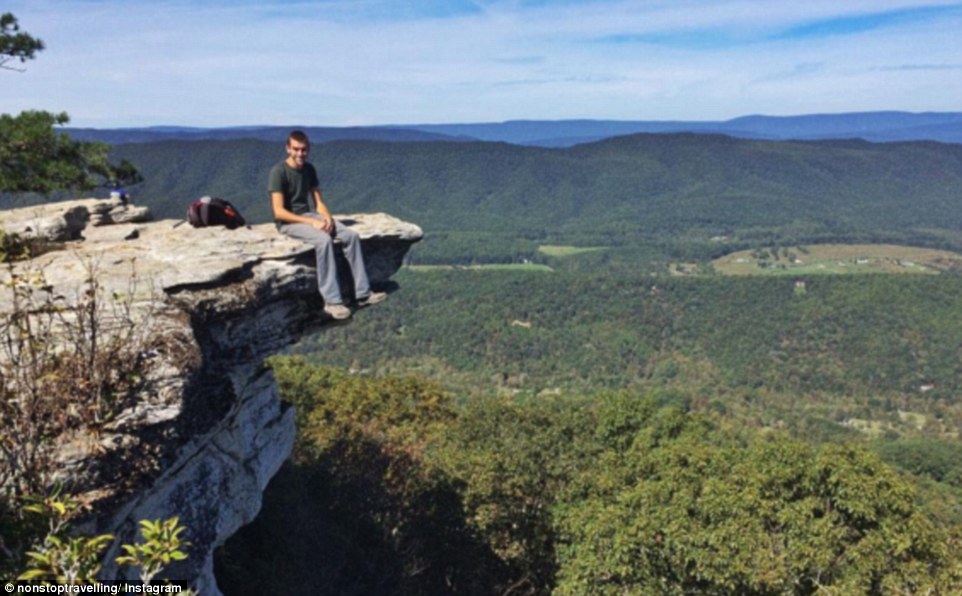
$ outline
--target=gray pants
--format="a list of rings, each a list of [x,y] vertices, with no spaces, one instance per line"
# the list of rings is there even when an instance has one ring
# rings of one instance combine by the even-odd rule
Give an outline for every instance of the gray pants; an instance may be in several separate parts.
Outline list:
[[[360,299],[367,297],[370,293],[370,288],[363,257],[360,239],[357,232],[335,221],[335,229],[330,235],[307,224],[300,223],[280,225],[279,231],[287,236],[310,243],[315,247],[318,288],[326,304],[342,304],[343,300],[339,285],[333,244],[335,238],[342,247],[344,255],[350,267],[354,282],[355,298]],[[320,219],[319,215],[311,213],[303,215]]]

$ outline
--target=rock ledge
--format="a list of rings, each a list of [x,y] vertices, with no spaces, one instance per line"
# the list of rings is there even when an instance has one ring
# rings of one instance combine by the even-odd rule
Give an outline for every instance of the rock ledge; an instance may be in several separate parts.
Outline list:
[[[0,230],[57,242],[56,249],[0,272],[0,314],[10,313],[14,303],[11,286],[16,280],[41,279],[37,287],[64,306],[79,304],[93,275],[100,292],[128,306],[127,315],[173,347],[155,353],[150,388],[94,437],[66,440],[57,453],[63,477],[82,489],[96,512],[82,530],[112,533],[119,537],[106,558],[111,561],[119,543],[135,541],[138,520],[180,516],[191,545],[188,560],[168,571],[171,579],[192,581],[200,594],[219,594],[212,572],[212,551],[257,514],[265,485],[291,452],[295,433],[292,410],[280,402],[272,373],[263,366],[264,358],[325,323],[315,279],[312,247],[280,235],[270,223],[230,231],[224,228],[197,229],[176,220],[151,221],[148,209],[121,206],[117,200],[84,199],[0,212]],[[420,228],[382,213],[337,216],[360,233],[372,284],[383,286],[400,266],[409,247],[423,236]],[[107,578],[117,577],[118,569],[106,567]]]

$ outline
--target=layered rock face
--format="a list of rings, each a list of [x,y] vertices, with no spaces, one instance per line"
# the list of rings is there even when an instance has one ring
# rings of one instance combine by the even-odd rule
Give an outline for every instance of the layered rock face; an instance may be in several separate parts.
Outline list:
[[[23,235],[40,235],[58,243],[54,250],[0,272],[0,316],[14,309],[11,285],[33,276],[38,289],[67,307],[80,302],[95,278],[97,291],[123,305],[124,317],[160,341],[150,357],[149,380],[143,392],[95,435],[71,436],[57,448],[58,473],[81,491],[84,499],[94,503],[95,514],[81,530],[115,534],[118,538],[106,559],[113,560],[119,543],[136,541],[139,520],[179,516],[191,545],[188,559],[167,572],[172,579],[194,581],[201,594],[219,594],[212,573],[212,551],[257,514],[266,484],[289,454],[294,440],[293,412],[279,401],[273,375],[263,366],[264,358],[327,323],[316,287],[313,248],[278,234],[271,223],[233,230],[222,228],[197,229],[173,220],[150,222],[148,211],[95,198],[0,212],[0,229]],[[399,267],[406,252],[422,236],[420,228],[380,213],[337,217],[360,233],[372,284],[383,286]],[[106,575],[114,577],[123,572],[108,565]]]

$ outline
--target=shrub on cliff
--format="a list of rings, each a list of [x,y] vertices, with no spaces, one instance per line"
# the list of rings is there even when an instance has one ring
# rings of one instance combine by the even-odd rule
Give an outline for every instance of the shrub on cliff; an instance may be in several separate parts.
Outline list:
[[[99,286],[95,266],[87,264],[89,276],[86,286],[77,289],[77,301],[69,303],[53,293],[42,273],[10,269],[10,281],[3,290],[10,309],[0,323],[0,424],[6,431],[0,438],[0,485],[18,498],[26,494],[42,495],[50,489],[58,443],[74,433],[84,430],[95,432],[109,422],[147,386],[153,351],[159,347],[164,338],[154,337],[151,316],[135,315],[129,300],[121,296],[107,296]]]
[[[38,527],[20,506],[27,500],[49,501],[59,493],[53,481],[58,475],[68,495],[78,484],[93,481],[98,456],[92,452],[65,478],[60,460],[61,450],[81,437],[96,436],[126,407],[135,402],[151,385],[151,368],[158,351],[166,350],[165,339],[155,332],[156,322],[150,310],[135,312],[129,298],[116,294],[108,295],[98,284],[96,266],[86,262],[88,277],[85,285],[77,289],[74,302],[55,294],[42,273],[27,266],[8,269],[9,279],[0,289],[0,298],[8,308],[0,321],[0,426],[5,430],[0,436],[0,576],[24,568],[28,548],[44,541],[44,527]],[[137,283],[134,277],[127,296],[135,296]],[[65,545],[55,533],[51,548]],[[151,466],[151,456],[145,453],[140,465]],[[99,555],[99,550],[86,552],[91,561]],[[93,546],[103,546],[101,539]]]
[[[18,571],[9,565],[10,561],[0,560],[0,580],[12,585],[13,579],[32,582],[33,591],[43,591],[36,584],[47,586],[60,586],[59,591],[64,591],[64,586],[84,586],[98,583],[103,561],[102,553],[115,537],[111,535],[82,536],[72,533],[71,526],[81,507],[77,500],[67,495],[62,495],[58,489],[45,498],[28,497],[22,511],[28,516],[20,529],[28,527],[33,531],[25,569]],[[172,562],[184,560],[187,556],[182,549],[189,545],[179,537],[185,529],[177,517],[164,520],[141,520],[141,541],[134,544],[124,544],[120,547],[125,554],[114,559],[119,565],[139,569],[139,579],[144,586],[151,584]],[[185,596],[193,596],[192,590],[177,591]],[[131,591],[143,591],[142,587],[128,586]]]

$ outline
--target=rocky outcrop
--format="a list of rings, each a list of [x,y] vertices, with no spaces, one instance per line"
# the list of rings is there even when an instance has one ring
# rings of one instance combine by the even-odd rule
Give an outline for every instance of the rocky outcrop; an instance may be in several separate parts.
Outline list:
[[[93,227],[119,223],[129,223],[146,222],[152,219],[148,208],[144,206],[124,205],[118,200],[80,199],[5,211],[0,214],[0,228],[9,233],[27,237],[42,238],[51,241],[64,241],[80,239],[83,231],[89,226]]]
[[[196,229],[173,220],[150,222],[147,210],[126,208],[115,201],[88,199],[0,212],[0,229],[59,242],[55,249],[1,272],[0,313],[13,309],[12,282],[32,276],[42,281],[34,285],[63,304],[78,303],[94,278],[99,292],[124,305],[124,316],[161,341],[151,357],[150,380],[142,394],[94,436],[72,437],[58,448],[61,474],[79,488],[98,513],[87,522],[84,531],[114,533],[118,543],[135,541],[138,520],[180,516],[191,545],[188,560],[169,570],[172,579],[195,581],[200,594],[219,594],[212,576],[212,550],[258,513],[264,488],[291,450],[294,438],[293,412],[279,401],[273,376],[263,363],[265,357],[326,323],[315,284],[312,248],[279,235],[271,223],[233,230],[221,228]],[[338,217],[360,233],[372,283],[383,286],[400,266],[405,253],[421,236],[420,228],[383,214],[365,214]],[[105,571],[110,577],[122,572],[109,565]]]

